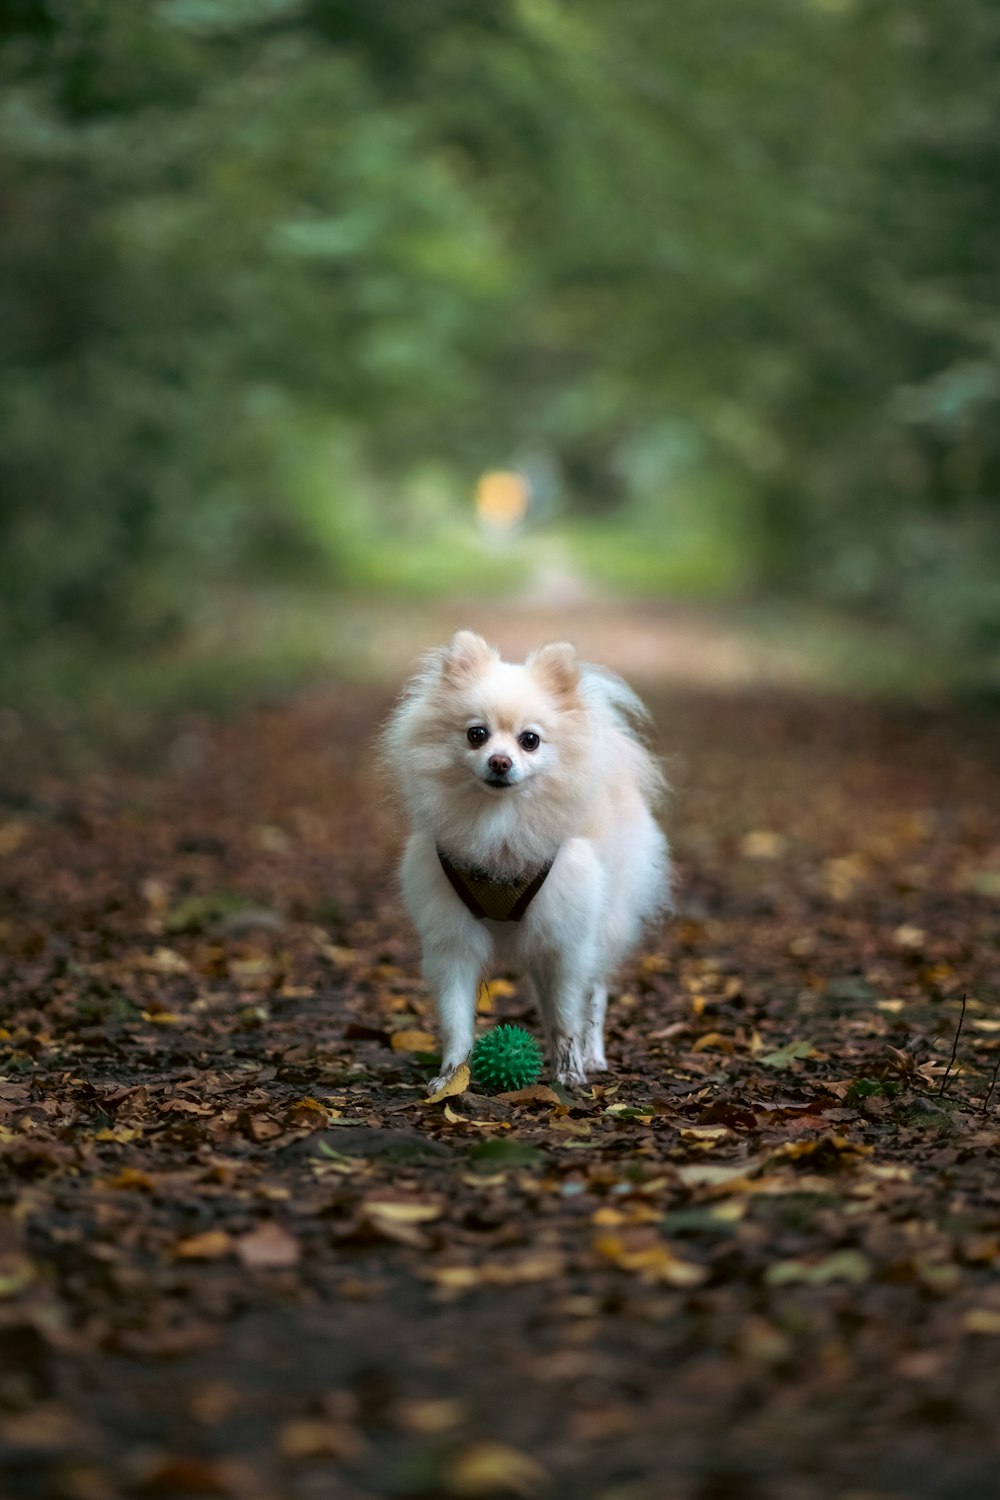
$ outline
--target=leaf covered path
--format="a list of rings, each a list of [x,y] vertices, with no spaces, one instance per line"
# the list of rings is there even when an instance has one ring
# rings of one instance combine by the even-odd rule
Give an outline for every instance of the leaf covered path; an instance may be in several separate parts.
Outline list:
[[[543,1082],[519,1096],[424,1102],[434,1022],[390,875],[397,830],[376,815],[370,744],[387,699],[374,691],[328,689],[221,724],[188,716],[143,747],[76,771],[12,753],[0,787],[3,1072],[0,1076],[0,1493],[27,1500],[226,1496],[236,1500],[533,1495],[629,1500],[947,1500],[996,1496],[1000,1370],[1000,1087],[990,1095],[1000,1053],[1000,776],[995,718],[772,695],[650,695],[676,794],[668,818],[680,870],[679,915],[624,972],[610,1018],[611,1076],[574,1097]],[[500,974],[483,997],[484,1016],[535,1024],[515,986]]]

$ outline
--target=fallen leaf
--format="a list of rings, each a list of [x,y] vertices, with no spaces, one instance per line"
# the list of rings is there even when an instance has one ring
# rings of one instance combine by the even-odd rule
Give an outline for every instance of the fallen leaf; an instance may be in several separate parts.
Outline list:
[[[443,1117],[448,1123],[462,1125],[485,1130],[498,1130],[511,1128],[508,1121],[484,1120],[477,1120],[470,1117],[456,1113],[446,1101],[443,1112]]]
[[[455,1398],[438,1398],[405,1400],[398,1403],[395,1412],[396,1420],[404,1430],[416,1435],[436,1435],[453,1430],[466,1418],[467,1410],[463,1402]]]
[[[802,1040],[790,1042],[776,1051],[760,1056],[758,1060],[762,1065],[777,1069],[785,1069],[790,1067],[795,1061],[803,1059],[819,1059],[820,1055],[816,1051],[811,1042]]]
[[[756,860],[775,860],[781,858],[787,847],[787,839],[777,832],[762,829],[749,832],[741,839],[740,852],[744,857]]]
[[[0,1255],[0,1299],[15,1298],[37,1279],[37,1267],[28,1257],[17,1253]]]
[[[187,960],[178,952],[170,948],[161,946],[155,949],[153,954],[141,957],[139,963],[140,967],[149,971],[162,974],[185,974],[189,972],[190,966]]]
[[[718,1032],[709,1032],[698,1038],[692,1046],[691,1050],[696,1053],[709,1050],[731,1054],[735,1052],[735,1040]]]
[[[765,1273],[765,1281],[772,1286],[803,1284],[814,1286],[823,1286],[835,1281],[846,1281],[857,1285],[870,1279],[872,1267],[868,1257],[858,1250],[848,1248],[837,1251],[821,1259],[812,1261],[791,1259],[772,1264]]]
[[[730,1190],[736,1183],[747,1182],[764,1164],[768,1157],[762,1155],[739,1163],[729,1164],[713,1164],[709,1163],[683,1164],[677,1167],[677,1176],[684,1186],[693,1188],[702,1187],[724,1187]]]
[[[284,1457],[296,1461],[327,1457],[357,1460],[366,1448],[360,1432],[346,1424],[322,1419],[299,1419],[286,1422],[278,1432],[278,1449]]]
[[[151,1191],[154,1186],[153,1178],[143,1170],[132,1167],[125,1167],[113,1177],[107,1180],[106,1186],[116,1190]]]
[[[632,1247],[618,1235],[606,1234],[597,1236],[592,1246],[598,1255],[623,1270],[639,1273],[643,1280],[660,1281],[672,1286],[687,1287],[699,1285],[707,1279],[707,1273],[703,1267],[676,1256],[667,1244],[661,1241]]]
[[[407,1052],[432,1053],[437,1045],[435,1037],[428,1031],[416,1029],[404,1029],[391,1034],[390,1043],[393,1050]]]
[[[978,1307],[967,1310],[962,1317],[963,1332],[993,1336],[1000,1336],[1000,1310],[988,1307]]]
[[[432,1221],[440,1217],[443,1210],[442,1202],[438,1201],[409,1199],[401,1200],[366,1199],[361,1206],[363,1212],[369,1216],[400,1223],[420,1223]]]
[[[261,1223],[254,1229],[238,1238],[235,1243],[237,1255],[245,1267],[252,1270],[271,1269],[287,1269],[297,1265],[301,1257],[301,1249],[297,1240],[276,1222],[269,1220]]]
[[[500,1101],[509,1104],[516,1104],[536,1102],[559,1106],[561,1102],[554,1089],[544,1084],[536,1083],[522,1089],[503,1093],[496,1096]]]
[[[234,1249],[234,1240],[227,1232],[220,1230],[211,1230],[178,1241],[174,1247],[174,1255],[183,1259],[210,1260],[222,1258],[232,1253]]]
[[[554,1279],[562,1275],[566,1266],[565,1255],[557,1249],[537,1249],[503,1259],[493,1257],[476,1266],[466,1265],[428,1268],[426,1275],[444,1290],[462,1292],[485,1286],[512,1286]]]
[[[448,1493],[473,1500],[477,1497],[504,1494],[532,1496],[548,1484],[548,1474],[537,1460],[507,1445],[490,1442],[479,1442],[460,1450],[450,1462],[445,1476]]]
[[[469,1087],[471,1079],[470,1069],[468,1063],[461,1063],[440,1088],[425,1098],[425,1103],[437,1103],[449,1097],[455,1097],[465,1092]]]

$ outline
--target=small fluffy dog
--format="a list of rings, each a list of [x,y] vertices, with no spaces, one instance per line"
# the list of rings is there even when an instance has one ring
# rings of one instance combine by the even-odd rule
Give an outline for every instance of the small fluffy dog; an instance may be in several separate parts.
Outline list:
[[[481,977],[495,965],[526,971],[537,996],[555,1075],[564,1083],[577,1084],[606,1067],[603,1032],[609,975],[635,946],[643,925],[669,905],[668,845],[650,810],[664,787],[659,769],[636,732],[649,715],[632,690],[615,674],[579,661],[571,644],[551,643],[532,653],[523,664],[507,663],[482,637],[460,630],[448,646],[431,653],[410,682],[382,737],[385,764],[406,805],[412,829],[400,869],[404,899],[422,940],[424,974],[436,998],[443,1049],[439,1089],[469,1056],[474,1040],[476,994]]]

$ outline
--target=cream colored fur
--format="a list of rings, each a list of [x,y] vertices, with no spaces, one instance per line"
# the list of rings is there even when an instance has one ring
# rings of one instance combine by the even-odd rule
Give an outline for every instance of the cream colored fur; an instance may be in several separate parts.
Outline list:
[[[537,996],[554,1072],[561,1081],[575,1084],[605,1067],[603,1027],[607,980],[637,942],[644,925],[669,906],[669,853],[651,810],[664,785],[657,765],[636,732],[647,713],[630,688],[612,673],[580,662],[566,642],[544,646],[521,664],[506,663],[480,636],[460,630],[450,644],[426,657],[383,733],[383,758],[412,827],[400,870],[404,898],[422,940],[424,973],[437,1001],[443,1052],[439,1086],[467,1059],[474,1039],[475,999],[481,976],[499,966],[526,971]],[[488,870],[496,878],[515,878],[534,865],[554,861],[547,879],[519,924],[476,919],[462,904],[439,865],[437,846],[457,864]],[[484,744],[469,744],[469,729],[489,731]]]

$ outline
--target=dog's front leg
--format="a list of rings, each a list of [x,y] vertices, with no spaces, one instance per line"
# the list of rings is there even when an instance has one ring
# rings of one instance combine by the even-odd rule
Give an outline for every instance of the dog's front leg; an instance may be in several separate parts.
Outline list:
[[[479,943],[460,950],[432,946],[424,948],[423,963],[424,975],[435,999],[437,1009],[442,1048],[441,1073],[430,1083],[428,1092],[432,1093],[443,1087],[454,1075],[457,1068],[468,1059],[474,1042],[476,994],[487,954]]]
[[[586,1012],[583,1067],[587,1074],[607,1071],[608,1066],[605,1053],[604,1031],[607,1002],[607,988],[604,983],[594,985],[586,1000]]]
[[[578,1086],[586,1083],[585,1040],[587,1021],[587,1000],[592,987],[578,966],[561,955],[534,969],[533,978],[545,1029],[551,1064],[557,1080],[563,1084]]]

